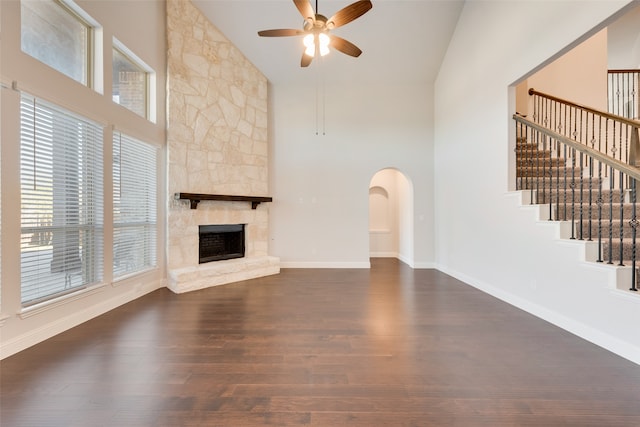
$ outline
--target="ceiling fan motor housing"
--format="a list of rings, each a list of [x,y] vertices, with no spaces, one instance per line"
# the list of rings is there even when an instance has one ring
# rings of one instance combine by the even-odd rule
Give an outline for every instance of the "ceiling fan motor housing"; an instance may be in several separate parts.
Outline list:
[[[327,20],[325,16],[320,14],[316,14],[314,20],[306,19],[304,23],[304,31],[320,31],[328,29]]]

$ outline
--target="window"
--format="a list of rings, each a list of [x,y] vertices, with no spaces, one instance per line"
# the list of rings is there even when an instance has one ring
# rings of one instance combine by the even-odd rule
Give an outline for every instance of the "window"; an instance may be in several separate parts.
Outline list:
[[[113,276],[117,277],[145,270],[156,266],[157,212],[157,166],[158,148],[120,133],[114,131],[113,150],[113,195],[114,217]]]
[[[102,279],[103,215],[103,190],[102,145],[103,135],[102,126],[29,95],[23,93],[21,100],[20,184],[21,188],[21,298],[23,305],[31,305],[76,290],[81,289]]]
[[[83,19],[62,2],[53,0],[21,0],[21,47],[24,52],[81,83],[88,86],[90,84],[89,80],[92,28],[87,21]]]
[[[132,54],[128,55],[124,53],[125,48],[121,46],[113,49],[113,82],[112,95],[113,101],[119,104],[141,116],[147,118],[148,92],[148,73],[143,66],[139,65],[138,62],[131,59]],[[114,44],[118,45],[118,41],[114,41]]]

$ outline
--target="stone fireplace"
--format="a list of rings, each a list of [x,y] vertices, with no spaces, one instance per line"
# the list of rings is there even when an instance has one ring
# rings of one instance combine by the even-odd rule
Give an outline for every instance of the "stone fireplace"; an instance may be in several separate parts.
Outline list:
[[[200,12],[189,0],[167,0],[168,51],[168,121],[167,132],[169,209],[168,214],[168,288],[178,293],[279,273],[279,259],[268,255],[268,223],[269,203],[252,204],[233,200],[235,196],[268,196],[267,85],[266,79]],[[213,225],[225,226],[242,224],[244,229],[244,256],[204,263],[200,262],[199,243],[201,226]],[[173,196],[184,192],[229,195],[228,200],[202,200],[194,206],[187,200],[178,199]]]

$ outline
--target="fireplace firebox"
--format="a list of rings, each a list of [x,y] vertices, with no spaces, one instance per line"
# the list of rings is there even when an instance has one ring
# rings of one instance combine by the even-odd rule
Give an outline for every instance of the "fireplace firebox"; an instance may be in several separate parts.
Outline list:
[[[225,224],[223,225],[199,225],[199,264],[215,261],[245,257],[245,224]]]

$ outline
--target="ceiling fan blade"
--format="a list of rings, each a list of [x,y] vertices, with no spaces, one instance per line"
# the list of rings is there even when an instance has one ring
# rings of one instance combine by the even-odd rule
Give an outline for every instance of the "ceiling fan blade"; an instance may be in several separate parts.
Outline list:
[[[370,0],[360,0],[342,9],[332,16],[327,22],[327,28],[331,29],[339,27],[344,25],[356,19],[361,16],[372,8],[372,4]]]
[[[293,0],[295,5],[305,20],[309,19],[312,21],[316,20],[315,19],[315,14],[309,0]]]
[[[259,30],[258,35],[264,37],[276,37],[295,36],[305,34],[303,30],[289,29],[274,29],[270,30],[266,30],[260,31]]]
[[[359,48],[352,43],[342,38],[336,36],[332,34],[330,37],[330,46],[343,53],[353,57],[357,57],[363,52]]]
[[[301,67],[308,67],[312,61],[313,57],[308,55],[306,55],[303,51],[303,54],[301,60]]]

